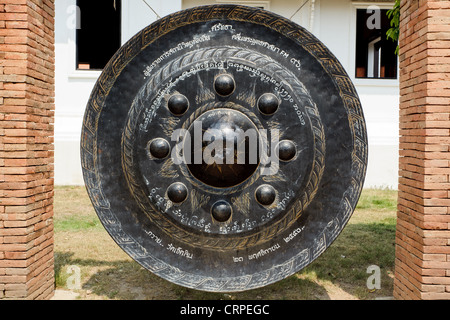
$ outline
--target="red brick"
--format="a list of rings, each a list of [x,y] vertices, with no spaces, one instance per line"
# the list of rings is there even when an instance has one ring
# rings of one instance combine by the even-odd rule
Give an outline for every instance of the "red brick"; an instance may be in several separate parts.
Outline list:
[[[0,92],[1,100],[0,133],[2,140],[0,147],[1,169],[0,200],[2,204],[0,208],[0,274],[1,298],[44,298],[52,295],[53,287],[52,271],[53,267],[53,226],[51,220],[53,213],[52,199],[53,195],[53,160],[54,74],[54,0],[0,0],[0,58],[2,62],[0,68]]]
[[[400,46],[400,126],[399,193],[397,223],[396,280],[394,286],[394,296],[400,299],[450,299],[447,288],[450,284],[450,266],[448,258],[450,254],[450,164],[450,117],[450,40],[450,6],[448,1],[418,1],[414,2],[402,0],[401,10],[402,14]]]

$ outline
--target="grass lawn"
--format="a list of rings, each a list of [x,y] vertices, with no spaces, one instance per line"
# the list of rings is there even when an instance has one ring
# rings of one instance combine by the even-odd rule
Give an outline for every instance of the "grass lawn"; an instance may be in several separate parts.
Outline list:
[[[263,288],[240,293],[206,293],[180,287],[154,275],[140,266],[120,249],[103,228],[92,207],[84,187],[55,187],[54,221],[55,229],[55,273],[57,289],[66,289],[72,284],[73,274],[69,266],[77,266],[81,273],[81,289],[77,290],[80,299],[163,299],[167,300],[178,299],[246,299],[250,300],[263,299],[271,300],[292,299],[298,300],[355,299],[374,299],[378,297],[392,296],[393,284],[397,192],[390,190],[364,190],[358,206],[349,223],[334,243],[315,261],[300,272],[282,281]],[[381,273],[381,289],[367,289],[367,281],[371,274],[366,271],[371,265],[379,266]]]

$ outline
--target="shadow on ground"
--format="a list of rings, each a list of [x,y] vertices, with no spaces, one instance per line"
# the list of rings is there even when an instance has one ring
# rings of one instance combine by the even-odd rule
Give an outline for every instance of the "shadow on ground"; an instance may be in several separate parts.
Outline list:
[[[325,288],[312,281],[307,279],[302,279],[294,275],[277,283],[262,288],[239,293],[212,293],[199,291],[182,287],[169,282],[154,275],[143,268],[137,262],[123,260],[111,261],[72,259],[73,254],[65,252],[55,252],[55,273],[60,283],[67,280],[71,276],[67,273],[67,266],[77,266],[82,270],[88,267],[92,270],[97,270],[91,275],[81,275],[88,278],[82,284],[79,294],[81,299],[97,299],[140,300],[245,300],[330,300]]]
[[[180,287],[156,276],[143,268],[136,262],[132,260],[105,261],[93,259],[74,259],[74,253],[68,252],[55,252],[55,274],[58,282],[62,288],[67,280],[67,266],[76,265],[82,270],[82,287],[80,291],[80,299],[153,300],[223,300],[227,299],[246,300],[319,300],[374,299],[378,297],[390,296],[392,291],[393,278],[395,226],[379,224],[351,224],[346,227],[340,237],[326,250],[324,254],[302,271],[284,280],[266,287],[239,293],[209,293]],[[376,265],[380,267],[382,272],[382,290],[376,292],[368,290],[366,283],[368,276],[367,267],[371,265]],[[365,248],[360,245],[362,237],[371,246]]]

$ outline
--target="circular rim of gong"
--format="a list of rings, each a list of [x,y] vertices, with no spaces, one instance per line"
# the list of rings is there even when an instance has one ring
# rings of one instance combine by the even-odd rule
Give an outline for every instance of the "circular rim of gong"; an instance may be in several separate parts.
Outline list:
[[[316,37],[302,27],[287,19],[271,12],[256,8],[239,5],[207,5],[184,10],[168,15],[145,28],[123,45],[106,66],[94,87],[84,115],[81,139],[81,158],[83,174],[87,191],[96,212],[105,229],[119,246],[137,262],[157,275],[174,283],[182,286],[205,291],[222,292],[244,291],[261,287],[281,280],[297,272],[317,258],[334,241],[350,219],[361,193],[367,167],[368,145],[363,112],[355,87],[337,59]],[[310,248],[275,264],[256,274],[247,274],[223,277],[214,277],[176,268],[145,250],[137,239],[128,234],[115,213],[116,208],[110,206],[101,177],[101,173],[97,163],[98,154],[102,152],[97,146],[98,124],[108,94],[123,70],[138,54],[158,39],[166,35],[175,29],[195,23],[208,22],[212,20],[223,21],[238,21],[261,26],[270,29],[291,40],[318,61],[338,90],[348,117],[348,124],[353,140],[351,154],[351,183],[346,190],[341,191],[343,198],[335,210],[344,216],[341,221],[331,220],[317,238],[318,247]],[[364,127],[358,129],[356,121]]]

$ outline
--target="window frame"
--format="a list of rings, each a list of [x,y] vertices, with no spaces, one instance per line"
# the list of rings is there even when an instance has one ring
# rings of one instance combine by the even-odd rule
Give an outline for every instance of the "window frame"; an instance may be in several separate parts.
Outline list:
[[[381,9],[388,10],[392,9],[394,5],[394,1],[391,2],[351,2],[352,8],[350,23],[351,23],[350,32],[350,38],[349,67],[349,73],[351,78],[355,85],[360,86],[374,86],[397,87],[399,84],[399,76],[400,72],[399,67],[399,63],[397,63],[397,79],[385,78],[356,78],[356,55],[357,11],[359,9],[366,9],[370,6],[377,6]]]
[[[262,9],[266,10],[270,10],[270,0],[222,0],[216,0],[216,3],[221,4],[230,4],[243,5],[255,7],[262,7]]]
[[[83,80],[94,80],[98,79],[101,74],[103,70],[95,69],[82,70],[77,68],[77,28],[70,28],[68,36],[68,61],[69,65],[67,71],[68,69],[68,78],[76,80],[76,79]],[[120,37],[121,45],[123,45],[124,8],[123,6],[125,1],[121,0],[122,2],[120,15],[121,15]],[[68,7],[73,8],[77,8],[77,0],[69,0]],[[76,16],[76,20],[79,21],[79,17]],[[80,13],[76,10],[76,15]]]

